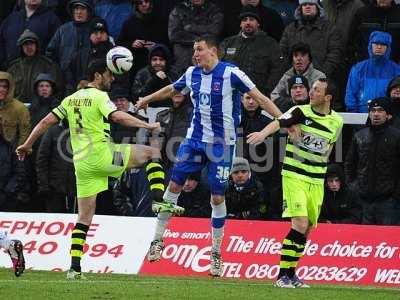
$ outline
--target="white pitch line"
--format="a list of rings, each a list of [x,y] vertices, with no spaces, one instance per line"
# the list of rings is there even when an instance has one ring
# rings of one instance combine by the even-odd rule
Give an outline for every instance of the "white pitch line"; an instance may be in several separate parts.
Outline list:
[[[169,280],[163,279],[159,281],[147,281],[146,279],[134,280],[80,280],[44,280],[12,279],[0,279],[0,283],[13,283],[17,282],[34,283],[39,283],[72,284],[90,284],[96,283],[103,284],[113,284],[115,283],[120,284],[124,283],[129,284],[133,284],[137,283],[141,285],[168,284],[170,284]],[[384,287],[362,286],[348,286],[340,285],[342,286],[328,285],[319,285],[314,288],[321,289],[334,289],[361,290],[391,291],[395,291],[400,292],[400,288],[390,287]],[[198,281],[195,279],[177,279],[177,281],[184,282],[195,282],[195,280],[197,284],[210,284],[213,280],[207,281]],[[249,282],[245,284],[248,286],[260,286],[271,285],[273,284],[268,282],[260,283]],[[234,282],[218,281],[218,285],[232,286],[233,285],[237,286],[238,282]]]

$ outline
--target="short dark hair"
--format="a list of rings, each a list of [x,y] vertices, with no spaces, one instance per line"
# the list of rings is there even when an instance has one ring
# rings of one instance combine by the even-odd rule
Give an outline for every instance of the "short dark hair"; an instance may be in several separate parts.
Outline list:
[[[198,43],[204,41],[207,45],[209,47],[216,47],[218,50],[219,44],[219,40],[213,36],[211,35],[204,35],[195,39],[194,43]]]
[[[337,89],[336,85],[333,80],[332,80],[328,78],[319,78],[318,81],[322,82],[327,84],[325,91],[325,95],[332,95],[331,104],[335,102],[336,98]]]
[[[88,67],[87,74],[89,81],[93,81],[95,78],[95,73],[104,74],[108,69],[105,59],[95,59],[90,63]]]
[[[299,42],[295,44],[294,44],[290,50],[289,57],[289,61],[292,61],[294,54],[298,52],[306,54],[308,54],[310,61],[312,61],[311,49],[309,45],[309,44],[303,42]]]

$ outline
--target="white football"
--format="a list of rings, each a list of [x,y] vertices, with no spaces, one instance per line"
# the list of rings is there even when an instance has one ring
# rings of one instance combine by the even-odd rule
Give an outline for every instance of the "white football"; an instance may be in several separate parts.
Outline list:
[[[107,65],[111,72],[115,74],[119,74],[119,75],[129,71],[131,68],[133,64],[133,56],[130,50],[126,48],[121,46],[117,46],[109,50],[106,57]]]

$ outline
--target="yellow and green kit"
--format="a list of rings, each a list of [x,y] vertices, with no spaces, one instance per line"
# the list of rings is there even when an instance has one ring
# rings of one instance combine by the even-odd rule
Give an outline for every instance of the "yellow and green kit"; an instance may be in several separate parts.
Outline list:
[[[314,111],[311,105],[305,105],[295,106],[279,118],[280,127],[289,127],[298,123],[301,130],[301,138],[297,141],[288,140],[285,151],[285,156],[282,169],[283,201],[283,217],[288,217],[307,216],[312,224],[316,226],[319,216],[324,194],[324,182],[329,156],[343,126],[343,118],[332,109],[329,114],[323,115]]]
[[[107,93],[95,88],[86,88],[78,91],[64,99],[59,106],[53,109],[52,113],[60,120],[67,118],[69,126],[75,171],[77,186],[77,194],[78,198],[93,196],[100,192],[108,189],[108,177],[120,177],[128,165],[131,149],[129,144],[113,144],[110,137],[110,124],[108,120],[111,113],[117,110],[115,106],[111,101]]]

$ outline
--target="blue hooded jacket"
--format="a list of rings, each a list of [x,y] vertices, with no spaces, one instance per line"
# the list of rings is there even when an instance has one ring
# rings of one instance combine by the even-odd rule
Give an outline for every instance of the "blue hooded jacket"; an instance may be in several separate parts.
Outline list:
[[[118,39],[120,33],[123,25],[126,20],[133,15],[133,6],[130,0],[102,0],[97,2],[95,8],[95,12],[96,16],[103,18],[107,23],[109,29],[109,33],[114,39]]]
[[[352,67],[347,84],[345,102],[347,111],[362,113],[368,112],[368,101],[376,98],[385,96],[388,83],[395,77],[400,74],[400,65],[390,60],[392,38],[389,33],[379,31],[375,31],[370,34],[368,49],[369,55],[370,58],[357,64]],[[387,46],[387,50],[383,56],[377,56],[372,53],[372,43],[384,44]]]

